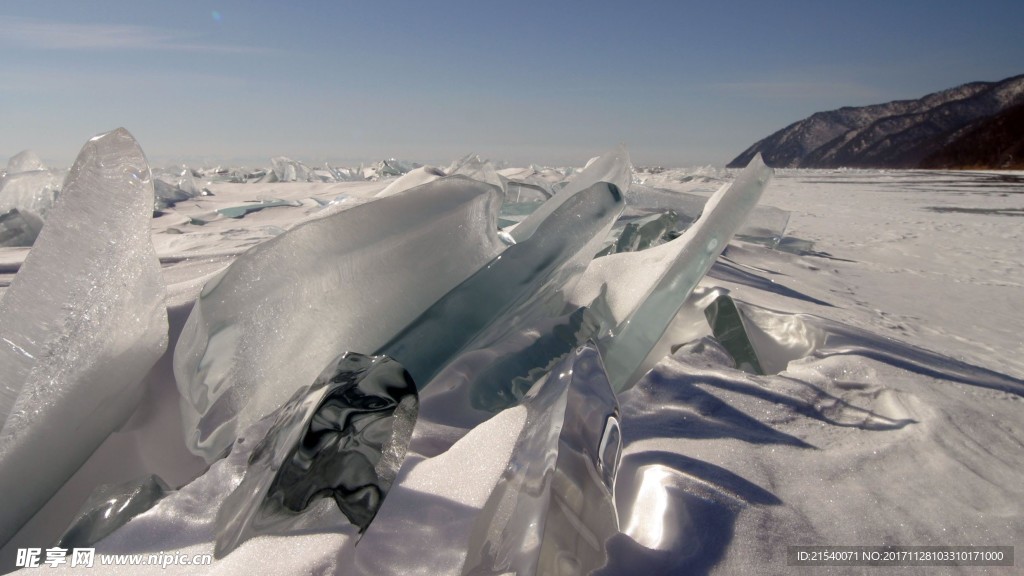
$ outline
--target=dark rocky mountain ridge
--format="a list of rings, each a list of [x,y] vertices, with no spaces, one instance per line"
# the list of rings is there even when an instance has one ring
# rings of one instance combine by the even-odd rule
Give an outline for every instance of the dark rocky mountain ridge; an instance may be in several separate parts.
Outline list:
[[[919,168],[998,169],[1024,169],[1024,103],[1012,107],[994,116],[986,118],[954,133],[944,144],[942,148],[928,156],[919,164]]]
[[[974,82],[931,94],[917,100],[904,100],[862,107],[846,107],[831,111],[816,113],[781,130],[756,143],[731,161],[729,167],[744,166],[759,152],[769,165],[778,167],[830,168],[843,167],[878,168],[921,168],[926,158],[941,158],[939,152],[995,117],[1019,104],[1024,104],[1024,74],[996,82]],[[983,143],[991,140],[974,134],[973,141]],[[998,142],[1005,148],[1012,147],[1012,143],[1005,143],[1005,136]],[[933,159],[928,167],[955,167],[933,165],[938,161]],[[1024,139],[1024,133],[1017,132],[1017,140]]]

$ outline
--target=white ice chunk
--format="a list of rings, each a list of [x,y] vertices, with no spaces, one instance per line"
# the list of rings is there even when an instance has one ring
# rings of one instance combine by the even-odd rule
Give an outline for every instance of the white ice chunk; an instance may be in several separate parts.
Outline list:
[[[163,280],[149,235],[154,192],[147,162],[135,139],[122,128],[93,138],[84,146],[66,180],[63,193],[28,256],[0,302],[0,382],[0,493],[5,497],[0,509],[0,542],[5,542],[81,465],[106,437],[127,420],[142,394],[140,382],[166,348],[168,328]]]
[[[17,209],[21,212],[28,212],[44,219],[54,203],[61,186],[61,180],[59,176],[48,170],[37,170],[7,174],[0,183],[0,212],[6,212],[12,209]]]
[[[47,166],[43,162],[36,153],[31,150],[24,150],[9,159],[7,164],[6,173],[11,174],[22,172],[32,171],[47,170]]]
[[[190,449],[212,461],[231,445],[240,430],[282,405],[299,387],[310,385],[331,359],[346,351],[375,351],[434,302],[500,253],[504,247],[497,235],[496,217],[500,202],[498,190],[462,177],[449,177],[425,185],[415,192],[383,198],[307,223],[262,244],[238,258],[222,276],[207,285],[195,305],[175,349],[174,372],[183,399],[182,408]]]

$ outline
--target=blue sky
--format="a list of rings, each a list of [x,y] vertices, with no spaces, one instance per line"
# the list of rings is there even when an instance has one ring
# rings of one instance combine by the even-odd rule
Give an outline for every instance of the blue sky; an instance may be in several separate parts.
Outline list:
[[[470,152],[515,163],[577,164],[621,142],[629,147],[635,163],[673,165],[724,164],[754,141],[816,111],[909,98],[975,80],[997,80],[1024,72],[1024,1],[705,2],[668,1],[508,2],[412,2],[110,1],[105,2],[4,0],[0,10],[0,158],[30,147],[54,165],[68,165],[89,136],[121,125],[133,132],[154,164],[177,162],[266,162],[271,155],[286,155],[309,161],[351,162],[391,157],[441,164]]]

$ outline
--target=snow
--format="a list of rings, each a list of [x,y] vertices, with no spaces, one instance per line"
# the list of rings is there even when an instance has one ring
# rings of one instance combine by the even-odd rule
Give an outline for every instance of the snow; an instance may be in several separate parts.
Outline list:
[[[820,568],[785,567],[788,545],[1024,545],[1024,451],[1024,336],[1024,229],[1014,211],[1024,190],[1024,173],[781,170],[764,191],[758,206],[775,232],[784,213],[790,217],[781,244],[733,239],[673,319],[645,363],[654,369],[617,396],[623,450],[613,492],[618,530],[605,543],[607,565],[596,573],[822,573]],[[517,320],[512,315],[505,330],[467,347],[421,391],[421,407],[407,457],[376,517],[363,535],[326,499],[288,533],[256,536],[199,573],[240,575],[258,572],[368,574],[460,574],[475,566],[504,569],[493,552],[506,549],[525,573],[552,573],[552,565],[540,563],[544,539],[569,534],[564,507],[502,508],[502,487],[531,467],[558,470],[529,455],[520,440],[540,440],[536,409],[556,406],[530,404],[555,378],[532,377],[526,400],[494,415],[471,407],[470,393],[489,374],[515,374],[515,361],[538,342],[552,351],[551,333],[582,335],[593,320],[543,317]],[[200,185],[214,193],[182,201],[151,221],[151,235],[167,287],[172,347],[202,289],[230,266],[319,230],[259,274],[260,280],[237,284],[252,295],[234,302],[243,309],[262,292],[263,280],[296,285],[323,261],[306,252],[332,249],[330,225],[392,201],[411,200],[434,183],[377,198],[406,166],[395,163],[366,169],[374,181],[235,183],[213,179]],[[96,545],[99,553],[214,553],[219,505],[242,481],[252,449],[265,435],[273,417],[237,428],[242,439],[210,468],[190,455],[181,439],[193,430],[181,423],[169,357],[163,357],[143,384],[147,391],[137,412],[0,553],[3,570],[11,570],[16,547],[52,545],[94,486],[155,472],[178,489]],[[658,281],[660,264],[647,262],[673,243],[596,259],[566,298],[586,306],[604,289],[607,308],[593,311],[625,319]],[[635,172],[623,185],[627,208],[644,197],[652,211],[675,192],[692,194],[680,206],[708,197],[737,174],[700,168]],[[713,337],[702,309],[725,293],[736,302],[765,375],[740,371]],[[424,285],[441,280],[425,270],[413,280],[385,282],[375,253],[368,253],[360,280],[370,282],[382,316],[393,303],[415,297],[426,310],[449,289]],[[46,235],[46,227],[35,248],[0,248],[0,308],[7,305]],[[531,168],[494,170],[503,182],[548,183],[558,201],[565,199],[567,173],[585,183],[583,172]],[[217,210],[270,199],[292,202],[233,218],[209,218]],[[197,573],[197,566],[108,568],[104,574]],[[520,232],[520,243],[505,249],[495,233],[490,257],[533,242],[544,228]],[[909,567],[900,574],[979,573],[977,568]],[[322,332],[295,327],[276,342],[306,341]],[[542,526],[494,512],[511,511],[560,528],[546,535]],[[320,315],[334,314],[326,292],[310,300]],[[92,262],[56,272],[85,278]],[[614,175],[618,165],[597,160],[590,167]],[[380,235],[416,227],[415,217]],[[264,351],[286,360],[269,337]],[[460,237],[447,237],[432,244],[456,247]],[[330,357],[310,369],[309,385]],[[425,169],[407,182],[437,176]],[[1014,568],[989,568],[987,574],[1013,573]],[[862,573],[862,568],[844,568],[831,573]],[[445,234],[425,223],[423,233]],[[364,325],[385,332],[384,323]]]

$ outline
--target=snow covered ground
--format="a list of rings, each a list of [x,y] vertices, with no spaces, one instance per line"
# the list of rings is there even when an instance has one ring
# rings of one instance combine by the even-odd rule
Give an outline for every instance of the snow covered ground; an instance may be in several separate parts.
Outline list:
[[[654,370],[617,396],[623,448],[614,488],[618,531],[603,545],[608,559],[599,574],[870,573],[874,568],[786,567],[787,545],[1002,545],[1024,550],[1024,311],[1024,174],[926,172],[785,170],[777,173],[759,202],[792,213],[781,248],[734,239],[656,347]],[[0,552],[3,570],[12,570],[17,548],[51,546],[95,486],[154,472],[179,490],[96,545],[99,554],[213,553],[219,505],[241,481],[250,452],[271,424],[266,419],[247,429],[229,456],[210,466],[186,450],[171,360],[175,344],[201,288],[246,250],[279,236],[302,222],[370,202],[395,179],[346,182],[202,183],[210,193],[178,202],[152,221],[152,239],[167,288],[169,350],[148,375],[140,408]],[[206,568],[210,574],[288,573],[393,574],[491,573],[505,556],[508,571],[540,554],[542,531],[516,535],[508,531],[536,524],[495,524],[519,467],[528,474],[526,430],[548,417],[540,401],[528,401],[463,430],[419,421],[405,462],[370,528],[361,536],[327,499],[286,535],[256,536]],[[714,337],[701,308],[726,291],[737,303],[764,374],[744,373]],[[633,173],[635,185],[709,196],[737,172],[674,169]],[[28,248],[0,248],[0,298],[25,258]],[[899,573],[1014,574],[1018,567],[961,568],[903,567]],[[272,199],[286,201],[236,218],[215,211]],[[539,506],[539,524],[565,519],[562,501]],[[630,263],[619,269],[620,284],[641,283],[644,271]],[[102,573],[139,574],[140,567],[103,567]],[[170,573],[199,574],[195,566],[170,566]],[[422,398],[421,417],[429,410],[429,396]],[[274,279],[299,284],[302,277]]]

